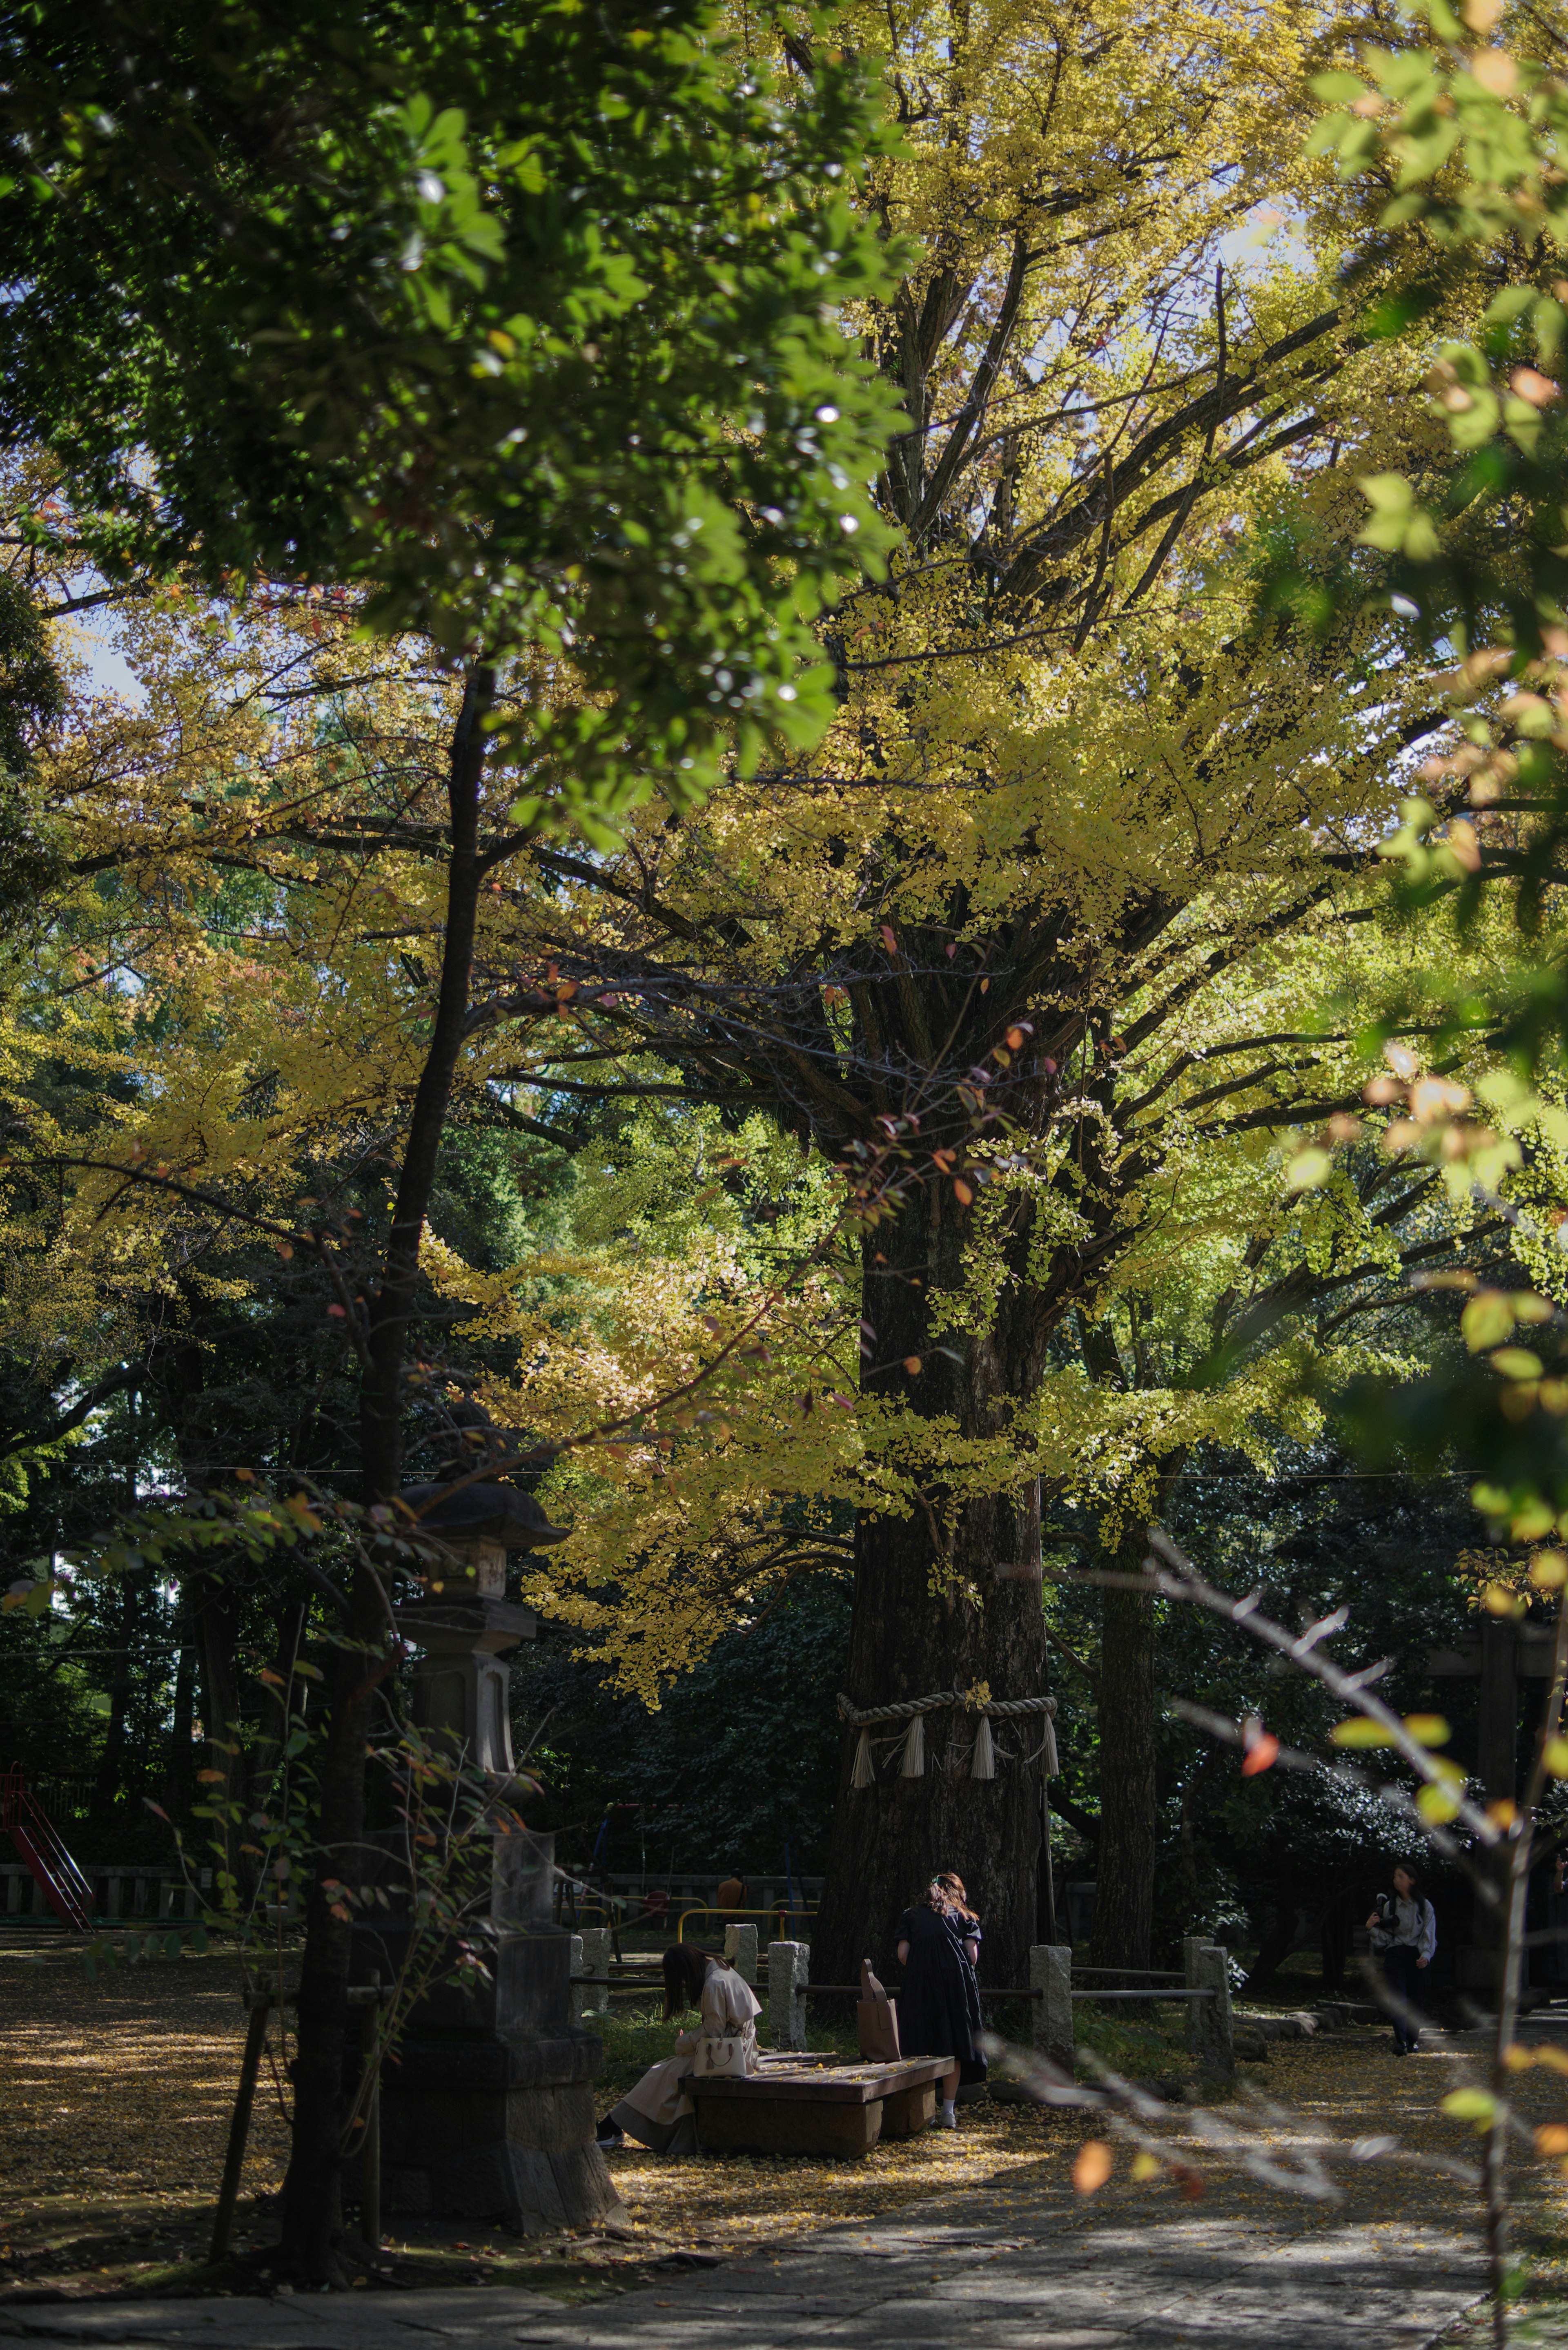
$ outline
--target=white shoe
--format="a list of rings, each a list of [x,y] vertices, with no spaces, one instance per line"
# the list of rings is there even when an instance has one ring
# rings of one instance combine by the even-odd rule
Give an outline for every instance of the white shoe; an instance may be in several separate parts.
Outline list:
[[[945,2104],[940,2106],[935,2116],[935,2127],[957,2130],[958,2126],[956,2110],[952,2105]]]

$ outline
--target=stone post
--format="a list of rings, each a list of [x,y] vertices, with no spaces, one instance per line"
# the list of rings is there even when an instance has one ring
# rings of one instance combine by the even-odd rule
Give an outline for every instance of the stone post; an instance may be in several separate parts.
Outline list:
[[[1032,2001],[1033,2042],[1035,2051],[1072,2077],[1075,2064],[1075,2041],[1071,1990],[1072,1952],[1069,1947],[1035,1944],[1029,1952],[1029,1985],[1044,1995]]]
[[[758,1974],[758,1929],[754,1923],[727,1925],[724,1929],[723,1955],[742,1980],[755,1991]]]
[[[596,1987],[591,1991],[585,1989],[576,1993],[580,2004],[575,2012],[579,2016],[584,2012],[597,2012],[607,2009],[607,1988],[611,1951],[611,1936],[609,1929],[583,1929],[574,1940],[581,1953],[580,1963],[575,1962],[571,1971],[593,1976]]]
[[[1228,1953],[1221,1946],[1204,1945],[1197,1954],[1197,1988],[1212,1991],[1215,1996],[1188,2002],[1198,2011],[1199,2052],[1207,2073],[1227,2081],[1234,2073],[1234,2042]]]
[[[804,1988],[808,1979],[809,1945],[775,1939],[767,1946],[769,2046],[775,2051],[804,2050],[806,2044]]]
[[[1189,1991],[1199,1987],[1198,1957],[1206,1945],[1201,1936],[1186,1936],[1182,1941],[1183,1975],[1184,1986]],[[1205,2002],[1190,2000],[1185,2002],[1185,2044],[1189,2051],[1196,2053],[1200,2045],[1199,2020],[1199,2010]]]

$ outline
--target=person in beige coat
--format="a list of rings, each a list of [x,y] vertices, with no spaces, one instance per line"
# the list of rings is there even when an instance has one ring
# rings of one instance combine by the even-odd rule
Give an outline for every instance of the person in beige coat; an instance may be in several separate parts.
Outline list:
[[[661,2156],[697,2153],[694,2103],[686,2086],[694,2070],[707,2070],[716,2055],[728,2070],[754,2071],[758,2063],[754,2022],[761,2006],[751,1989],[726,1960],[679,1943],[664,1952],[665,2014],[670,2018],[696,1997],[701,2013],[698,2025],[680,2034],[673,2055],[652,2067],[602,2121],[597,2137],[599,2146],[618,2147],[628,2136]],[[740,2059],[729,2052],[738,2044]]]

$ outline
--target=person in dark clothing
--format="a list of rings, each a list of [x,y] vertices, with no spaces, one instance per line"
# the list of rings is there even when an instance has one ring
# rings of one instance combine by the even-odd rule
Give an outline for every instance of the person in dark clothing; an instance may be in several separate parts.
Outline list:
[[[1391,1997],[1395,2054],[1403,2055],[1417,2052],[1419,1994],[1422,1976],[1429,1964],[1436,1949],[1436,1918],[1431,1903],[1421,1896],[1415,1870],[1402,1863],[1393,1869],[1393,1893],[1378,1896],[1376,1908],[1367,1920],[1373,1949],[1377,1953]]]
[[[962,2074],[983,2079],[985,2067],[980,2046],[981,2022],[975,1970],[981,1938],[980,1921],[966,1906],[961,1881],[949,1872],[931,1880],[921,1901],[905,1911],[898,1921],[897,1956],[905,1974],[897,2002],[900,2052],[905,2055],[950,2057],[953,2061],[942,2082],[939,2126],[956,2127],[956,2098]]]

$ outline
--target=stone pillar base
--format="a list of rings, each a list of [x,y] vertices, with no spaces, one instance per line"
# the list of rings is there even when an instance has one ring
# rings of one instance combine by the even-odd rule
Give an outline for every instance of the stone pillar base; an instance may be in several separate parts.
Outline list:
[[[568,2031],[556,2037],[504,2034],[466,2042],[411,2036],[382,2079],[383,2208],[390,2211],[458,2216],[493,2222],[526,2234],[592,2225],[624,2213],[595,2136],[594,2080],[600,2069],[603,2051],[596,2034]]]

